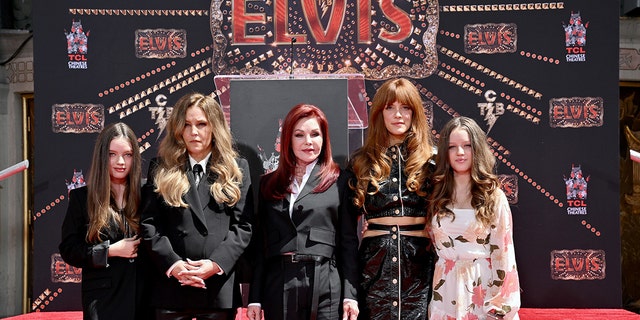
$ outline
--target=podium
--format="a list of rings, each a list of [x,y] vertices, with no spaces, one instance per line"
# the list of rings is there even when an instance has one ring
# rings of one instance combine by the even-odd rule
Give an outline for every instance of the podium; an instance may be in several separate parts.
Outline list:
[[[363,144],[364,130],[368,127],[367,105],[366,107],[364,76],[360,74],[319,75],[315,74],[290,76],[291,75],[253,75],[249,76],[221,75],[214,77],[218,97],[242,156],[249,161],[253,183],[257,187],[258,179],[261,175],[272,171],[277,168],[280,151],[280,131],[282,122],[291,108],[300,103],[312,104],[322,109],[327,118],[328,122],[334,160],[343,167],[347,164],[349,154]]]

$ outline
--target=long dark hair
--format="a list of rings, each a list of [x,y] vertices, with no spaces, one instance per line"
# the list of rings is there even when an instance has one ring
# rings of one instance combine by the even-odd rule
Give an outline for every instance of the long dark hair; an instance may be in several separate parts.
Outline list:
[[[124,228],[124,224],[119,215],[114,215],[112,204],[115,198],[111,189],[110,172],[110,144],[113,139],[123,138],[129,142],[132,150],[132,164],[128,175],[124,193],[125,205],[122,211],[128,224],[137,232],[139,223],[138,207],[140,200],[141,158],[137,138],[131,128],[123,122],[107,125],[100,133],[94,146],[93,154],[89,176],[87,181],[88,195],[87,205],[89,218],[89,223],[87,235],[87,242],[92,243],[103,241],[101,231],[108,227],[113,218]]]
[[[430,203],[429,217],[437,216],[439,218],[449,216],[455,218],[454,213],[447,207],[451,204],[455,185],[453,172],[448,157],[448,149],[451,132],[457,129],[463,130],[468,133],[472,147],[473,157],[471,172],[471,204],[476,212],[476,219],[487,227],[493,222],[495,214],[495,200],[494,191],[499,188],[500,184],[498,179],[494,172],[496,160],[488,144],[486,134],[473,119],[461,116],[452,119],[445,125],[441,131],[436,162],[436,167],[433,177],[434,187]]]

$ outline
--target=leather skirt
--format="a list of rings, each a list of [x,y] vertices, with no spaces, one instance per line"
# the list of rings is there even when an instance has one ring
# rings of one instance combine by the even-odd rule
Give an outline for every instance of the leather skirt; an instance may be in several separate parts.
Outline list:
[[[386,320],[395,319],[412,320],[427,319],[427,308],[430,300],[435,257],[430,238],[401,235],[399,230],[396,228],[385,235],[363,238],[359,252],[359,261],[363,276],[361,281],[360,314],[359,319],[363,320],[374,319]]]

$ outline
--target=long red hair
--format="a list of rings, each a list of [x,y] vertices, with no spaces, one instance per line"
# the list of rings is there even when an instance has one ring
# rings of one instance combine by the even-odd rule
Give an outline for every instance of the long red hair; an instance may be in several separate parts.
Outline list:
[[[291,109],[286,116],[282,124],[281,141],[281,152],[277,169],[264,177],[265,181],[261,182],[261,188],[260,192],[265,199],[274,200],[282,199],[291,192],[290,187],[295,172],[296,164],[296,158],[292,146],[292,137],[295,125],[300,119],[312,117],[317,120],[322,133],[323,142],[317,164],[321,168],[318,174],[321,181],[313,190],[314,193],[321,193],[328,189],[337,179],[340,173],[340,169],[338,164],[334,162],[332,155],[330,139],[328,129],[328,122],[325,115],[322,110],[315,106],[310,104],[298,104]]]

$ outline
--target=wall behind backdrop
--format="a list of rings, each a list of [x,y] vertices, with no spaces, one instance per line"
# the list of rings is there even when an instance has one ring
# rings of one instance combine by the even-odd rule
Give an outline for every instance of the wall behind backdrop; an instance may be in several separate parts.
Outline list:
[[[52,2],[37,1],[33,4],[35,83],[35,181],[32,304],[32,311],[80,310],[80,270],[65,264],[57,253],[61,226],[67,207],[69,190],[83,185],[88,173],[92,148],[99,131],[108,123],[124,121],[137,132],[144,160],[154,157],[173,103],[186,92],[197,91],[220,97],[228,93],[229,87],[216,86],[215,75],[288,76],[362,74],[366,82],[359,96],[367,105],[384,79],[401,76],[410,78],[419,88],[435,134],[452,116],[463,115],[476,119],[486,131],[499,164],[497,168],[513,212],[515,242],[524,307],[621,308],[619,206],[618,119],[618,50],[619,2],[610,0],[543,2],[509,1],[381,0],[167,1],[112,1],[100,3],[64,0]],[[363,136],[367,127],[349,127],[351,137]],[[263,149],[265,155],[279,154],[269,146]],[[349,143],[352,152],[358,143]]]

